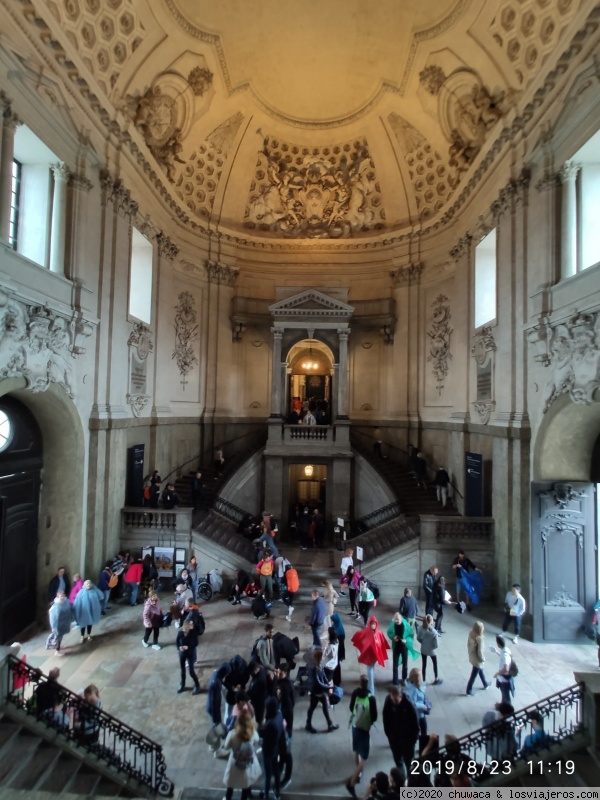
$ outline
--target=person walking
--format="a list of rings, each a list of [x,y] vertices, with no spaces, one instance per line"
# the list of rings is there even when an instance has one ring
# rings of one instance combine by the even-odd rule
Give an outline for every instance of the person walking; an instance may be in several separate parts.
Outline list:
[[[319,594],[318,590],[313,590],[311,594],[312,600],[311,612],[309,619],[309,624],[311,628],[313,637],[313,646],[317,648],[321,647],[321,641],[320,636],[326,614],[326,605],[324,600]]]
[[[434,673],[434,685],[441,685],[444,681],[438,677],[438,668],[437,651],[439,644],[439,636],[438,632],[435,628],[432,615],[428,614],[425,618],[423,625],[418,628],[417,633],[417,639],[420,644],[421,649],[422,671],[423,681],[426,681],[427,659],[430,658],[432,662]]]
[[[434,611],[436,612],[435,627],[440,635],[444,634],[442,627],[444,614],[444,610],[447,605],[451,605],[451,600],[447,596],[445,579],[442,575],[438,580],[434,588],[434,597],[433,595]]]
[[[51,630],[51,634],[54,641],[55,653],[56,657],[65,655],[61,649],[62,638],[69,633],[71,628],[71,608],[64,591],[59,591],[56,596],[49,610],[49,621]]]
[[[485,662],[484,639],[484,625],[481,621],[477,621],[473,625],[468,637],[467,644],[468,655],[469,661],[472,667],[471,675],[467,685],[466,694],[470,696],[474,696],[473,686],[476,678],[480,677],[484,690],[488,688],[491,684],[486,679],[483,670],[483,665]]]
[[[340,581],[340,595],[345,595],[345,591],[342,590],[347,586],[346,574],[347,576],[347,570],[349,566],[353,566],[353,560],[354,548],[350,546],[346,548],[345,552],[340,565],[341,570]]]
[[[292,615],[294,611],[294,603],[296,595],[300,587],[299,577],[296,569],[291,566],[287,568],[285,573],[286,589],[283,600],[288,610],[286,617],[286,621],[291,622]]]
[[[404,767],[407,773],[410,774],[411,763],[414,757],[416,744],[419,736],[419,724],[416,709],[405,694],[400,691],[397,686],[390,686],[382,712],[384,732],[388,740],[394,761],[397,767]]]
[[[415,631],[415,622],[416,618],[419,614],[417,599],[414,597],[410,588],[406,587],[403,592],[403,596],[400,601],[399,607],[399,611],[402,616],[410,625],[413,632]]]
[[[442,503],[442,505],[445,509],[448,499],[448,487],[450,483],[450,478],[446,470],[440,466],[438,468],[434,477],[434,484],[436,488],[437,500]]]
[[[263,798],[270,799],[271,782],[274,781],[274,797],[279,799],[281,775],[279,767],[279,757],[283,746],[282,741],[285,735],[283,719],[276,696],[269,696],[265,705],[265,721],[261,729],[264,782]]]
[[[158,643],[159,635],[163,619],[163,615],[158,596],[154,591],[144,603],[143,612],[143,622],[145,631],[142,643],[145,648],[149,647],[149,640],[151,633],[153,636],[152,649],[160,651],[161,647]]]
[[[329,711],[328,695],[331,694],[333,687],[333,682],[328,680],[322,666],[323,650],[317,647],[312,654],[312,662],[308,667],[308,677],[307,684],[310,695],[310,699],[305,726],[305,730],[311,733],[318,733],[312,724],[312,719],[314,711],[320,703],[328,726],[327,733],[338,729],[339,725],[333,723]]]
[[[85,642],[87,630],[87,640],[91,642],[92,638],[91,634],[93,626],[99,622],[101,617],[101,604],[103,599],[103,595],[94,585],[90,580],[85,580],[82,589],[78,594],[75,600],[73,608],[77,625],[80,629],[81,635],[81,643]]]
[[[138,593],[143,571],[143,566],[141,558],[136,558],[134,562],[127,567],[124,579],[128,601],[131,606],[136,606]]]
[[[375,599],[374,593],[372,591],[369,587],[367,580],[361,575],[359,587],[359,614],[363,619],[364,625],[367,625],[367,620],[374,605]]]
[[[59,591],[63,591],[68,598],[71,590],[71,583],[67,574],[64,565],[58,568],[57,572],[50,581],[48,585],[48,601],[53,602]]]
[[[469,605],[470,599],[465,589],[463,579],[466,575],[468,581],[468,573],[472,571],[480,571],[478,567],[466,556],[464,550],[460,550],[458,554],[454,559],[452,563],[452,568],[454,569],[456,578],[456,601],[461,602],[461,596],[464,592],[465,604]]]
[[[330,580],[326,579],[321,583],[324,588],[323,596],[326,606],[326,614],[324,623],[327,628],[331,626],[331,617],[335,611],[335,607],[338,601],[339,596],[337,591],[333,586]]]
[[[498,670],[493,677],[496,678],[496,686],[501,690],[502,702],[510,703],[515,692],[515,688],[513,676],[512,655],[503,636],[496,635],[496,645],[489,648],[499,656],[499,665]]]
[[[348,592],[350,604],[350,610],[349,615],[355,618],[359,617],[358,595],[359,595],[361,575],[353,565],[348,565],[346,573],[346,584],[348,588]]]
[[[199,680],[194,669],[195,656],[198,642],[198,637],[192,622],[188,621],[184,621],[177,633],[176,641],[176,645],[179,657],[180,671],[181,678],[177,693],[181,693],[185,691],[186,677],[186,665],[189,670],[189,675],[195,685],[191,695],[196,695],[200,694]]]
[[[522,619],[526,609],[526,602],[521,593],[521,587],[519,583],[514,583],[510,591],[506,594],[504,607],[505,615],[502,627],[503,633],[508,631],[511,622],[514,622],[515,635],[513,639],[514,644],[518,644],[521,629]]]
[[[273,578],[274,564],[273,553],[270,548],[266,548],[262,559],[257,563],[256,568],[260,581],[261,589],[267,603],[271,603],[273,596]]]
[[[360,686],[354,690],[351,696],[350,705],[352,732],[352,747],[355,763],[355,768],[352,774],[345,784],[346,789],[353,798],[357,798],[355,787],[359,780],[368,760],[370,752],[370,729],[377,719],[377,709],[376,698],[369,690],[367,676],[360,676]]]
[[[427,717],[431,710],[431,703],[427,697],[425,691],[425,685],[423,680],[421,671],[417,668],[412,668],[409,674],[404,691],[407,697],[416,709],[418,722],[421,736],[426,737],[428,732],[427,727]]]
[[[366,626],[354,634],[351,640],[353,644],[359,651],[358,662],[365,665],[366,668],[369,690],[373,695],[375,694],[374,677],[375,665],[385,666],[388,657],[387,653],[389,647],[384,634],[380,631],[377,617],[371,616]]]
[[[423,589],[425,596],[425,615],[429,614],[433,616],[434,608],[434,589],[437,582],[438,568],[436,565],[432,565],[424,574],[423,579]]]
[[[414,649],[413,644],[413,631],[408,621],[404,618],[400,612],[396,612],[393,617],[387,629],[387,635],[392,644],[392,659],[393,677],[392,681],[393,685],[398,685],[398,665],[401,660],[402,666],[402,677],[400,683],[404,687],[408,672],[408,657],[409,653],[413,658],[417,658],[418,654]]]

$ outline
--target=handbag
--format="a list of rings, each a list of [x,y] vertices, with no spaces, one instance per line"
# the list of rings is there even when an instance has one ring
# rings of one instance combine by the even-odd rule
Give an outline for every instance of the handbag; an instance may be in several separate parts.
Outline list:
[[[57,644],[58,636],[53,630],[48,636],[46,641],[45,648],[47,650],[56,648]]]
[[[344,689],[340,686],[334,686],[332,692],[330,696],[330,704],[333,706],[340,702],[344,694]]]

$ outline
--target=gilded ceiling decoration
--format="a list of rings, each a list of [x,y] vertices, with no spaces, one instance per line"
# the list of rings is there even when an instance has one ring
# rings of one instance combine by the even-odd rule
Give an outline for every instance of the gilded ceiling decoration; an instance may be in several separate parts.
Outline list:
[[[366,139],[323,147],[304,147],[267,136],[263,149],[258,155],[255,175],[251,185],[245,217],[245,226],[259,231],[278,233],[290,238],[344,238],[359,233],[382,230],[385,226],[385,212],[383,208],[380,188]]]

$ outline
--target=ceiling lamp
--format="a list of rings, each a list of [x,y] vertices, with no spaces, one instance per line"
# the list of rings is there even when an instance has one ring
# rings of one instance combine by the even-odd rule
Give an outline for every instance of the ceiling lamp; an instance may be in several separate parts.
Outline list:
[[[309,347],[309,356],[308,360],[302,363],[302,368],[308,370],[315,370],[319,368],[319,365],[317,361],[313,361],[312,356],[312,349],[313,348]]]
[[[312,478],[314,472],[314,468],[313,465],[306,465],[304,468],[304,472],[306,477],[308,478]]]

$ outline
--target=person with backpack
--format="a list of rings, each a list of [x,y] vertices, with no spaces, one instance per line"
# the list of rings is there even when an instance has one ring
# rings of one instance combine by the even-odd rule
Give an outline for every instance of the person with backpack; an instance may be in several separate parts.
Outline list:
[[[363,576],[360,580],[359,589],[359,604],[358,602],[359,615],[362,616],[365,627],[367,624],[367,620],[376,600],[373,592],[369,586],[367,579]]]
[[[276,668],[275,663],[275,656],[273,639],[274,631],[274,626],[268,622],[265,626],[265,632],[257,641],[254,646],[252,656],[257,659],[269,673],[274,673]]]
[[[351,715],[352,737],[352,748],[355,759],[355,770],[345,784],[346,789],[352,797],[357,798],[355,787],[359,780],[368,760],[370,751],[370,729],[377,719],[377,704],[373,693],[369,691],[368,680],[366,676],[361,676],[359,686],[352,693],[349,706]]]
[[[108,605],[112,588],[113,588],[117,585],[118,579],[112,572],[112,561],[108,560],[105,564],[104,568],[100,574],[98,584],[98,589],[102,592],[103,596],[101,603],[101,615],[106,616],[106,611],[111,609]]]
[[[307,684],[310,695],[310,699],[305,728],[309,733],[318,733],[312,724],[312,716],[318,704],[321,704],[322,708],[328,727],[327,731],[330,732],[338,729],[340,725],[334,724],[330,716],[329,709],[328,695],[333,691],[333,682],[328,680],[322,666],[323,651],[319,648],[312,650],[312,662],[308,667],[308,679]]]
[[[273,578],[274,564],[273,553],[270,548],[266,548],[263,557],[257,564],[256,568],[260,581],[261,589],[267,603],[272,602],[273,592]]]
[[[144,603],[143,612],[143,622],[145,631],[142,643],[145,648],[150,647],[149,643],[150,635],[153,634],[153,638],[152,649],[160,651],[161,647],[158,643],[159,635],[163,622],[163,615],[158,596],[154,591]]]
[[[490,646],[491,651],[496,653],[499,657],[499,666],[498,670],[493,677],[496,678],[496,686],[501,690],[502,702],[510,703],[515,692],[514,678],[518,671],[510,650],[507,646],[503,636],[496,635],[496,647]]]
[[[259,742],[259,738],[254,721],[249,713],[243,712],[237,718],[233,730],[229,732],[222,747],[225,752],[229,751],[229,756],[224,775],[223,782],[226,787],[225,800],[232,800],[235,789],[241,789],[241,800],[249,800],[251,793],[251,788],[260,778],[262,774],[261,766],[255,751]]]
[[[356,632],[353,636],[351,640],[353,644],[359,651],[358,661],[366,666],[368,684],[371,694],[375,694],[374,679],[374,675],[375,665],[385,666],[388,657],[387,652],[389,648],[385,635],[380,631],[377,617],[371,616],[365,628]]]

